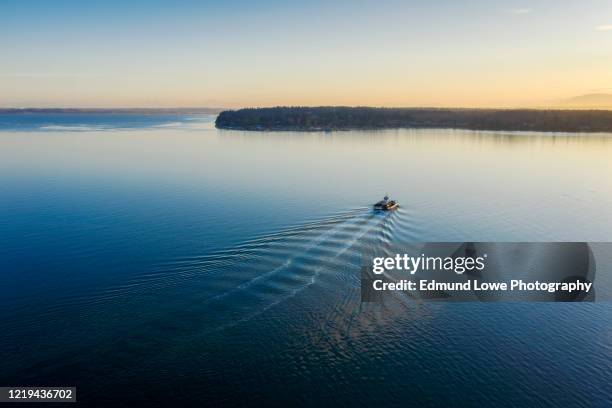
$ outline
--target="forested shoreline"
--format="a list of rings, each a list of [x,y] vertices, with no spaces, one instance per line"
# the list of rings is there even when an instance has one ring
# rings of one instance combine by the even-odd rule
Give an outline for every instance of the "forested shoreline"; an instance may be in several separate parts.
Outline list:
[[[462,109],[440,108],[385,108],[363,107],[275,107],[273,108],[248,108],[236,110],[227,110],[220,113],[216,120],[216,128],[225,129],[279,131],[285,130],[316,131],[363,129],[421,128],[450,128],[480,130],[567,132],[612,132],[612,111],[602,110],[547,110],[525,109]]]

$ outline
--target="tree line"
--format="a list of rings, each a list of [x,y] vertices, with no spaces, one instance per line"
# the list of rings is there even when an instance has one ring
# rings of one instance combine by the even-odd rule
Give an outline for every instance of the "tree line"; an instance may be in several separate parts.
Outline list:
[[[480,130],[532,131],[569,132],[612,132],[612,111],[600,110],[547,110],[525,109],[460,109],[438,108],[385,108],[363,107],[275,107],[271,108],[250,108],[222,111],[216,119],[216,127],[224,129],[260,130],[330,130],[410,128],[450,128]]]

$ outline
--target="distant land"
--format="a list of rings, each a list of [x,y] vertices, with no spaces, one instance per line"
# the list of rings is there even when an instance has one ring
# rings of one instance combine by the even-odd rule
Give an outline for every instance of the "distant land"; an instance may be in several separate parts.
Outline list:
[[[598,109],[596,108],[612,109],[612,94],[606,93],[592,93],[588,94],[576,96],[563,101],[563,106],[567,107],[578,108],[585,108]]]
[[[219,114],[215,124],[217,128],[256,131],[280,131],[284,130],[313,131],[364,129],[417,128],[449,128],[479,130],[571,132],[612,132],[612,111],[604,110],[548,110],[526,109],[465,109],[443,108],[386,108],[364,107],[276,107],[272,108],[250,108],[224,111]]]
[[[223,110],[223,108],[0,108],[0,114],[17,114],[22,113],[26,114],[31,113],[76,113],[103,114],[108,113],[115,114],[119,113],[128,114],[217,114]]]

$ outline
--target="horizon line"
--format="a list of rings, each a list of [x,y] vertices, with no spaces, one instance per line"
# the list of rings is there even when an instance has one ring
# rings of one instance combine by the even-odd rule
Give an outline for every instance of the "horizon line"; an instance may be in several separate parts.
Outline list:
[[[0,113],[5,113],[11,111],[37,111],[41,112],[48,111],[100,112],[107,111],[200,111],[220,112],[228,110],[256,109],[277,108],[364,108],[387,109],[450,109],[473,110],[605,110],[607,111],[612,110],[612,106],[583,106],[541,105],[519,106],[494,106],[486,107],[464,106],[427,106],[423,105],[401,106],[357,105],[269,105],[265,106],[222,107],[199,106],[181,107],[148,107],[144,106],[130,107],[76,107],[72,106],[40,107],[33,106],[25,107],[0,107]]]

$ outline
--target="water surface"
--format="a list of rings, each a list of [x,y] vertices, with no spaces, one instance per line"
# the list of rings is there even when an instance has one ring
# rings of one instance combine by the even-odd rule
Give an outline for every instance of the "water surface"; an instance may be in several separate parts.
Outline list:
[[[223,131],[214,129],[212,115],[111,116],[39,115],[25,121],[0,115],[0,237],[0,383],[8,385],[77,385],[80,401],[129,402],[175,398],[179,403],[242,404],[332,403],[426,405],[435,403],[495,406],[610,406],[611,397],[612,310],[609,303],[581,304],[422,304],[399,298],[381,305],[359,303],[359,268],[363,251],[394,241],[610,241],[612,230],[612,134],[586,135],[439,130],[401,130],[316,133]],[[392,214],[373,214],[369,206],[388,191],[402,206]],[[608,271],[599,271],[597,278],[609,283]]]

